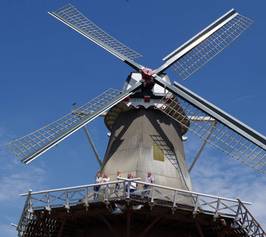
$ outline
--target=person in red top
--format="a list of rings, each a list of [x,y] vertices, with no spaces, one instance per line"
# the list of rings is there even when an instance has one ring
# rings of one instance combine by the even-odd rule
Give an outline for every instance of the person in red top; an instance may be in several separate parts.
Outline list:
[[[148,172],[146,177],[145,179],[146,185],[145,183],[143,187],[145,191],[146,190],[148,191],[146,191],[143,193],[144,195],[143,197],[150,194],[150,191],[146,189],[149,189],[149,187],[150,185],[148,184],[153,184],[155,180],[154,179],[154,178],[151,173],[152,172]]]
[[[145,180],[146,183],[151,183],[151,184],[154,183],[154,178],[151,173],[150,171],[149,173],[148,171],[147,176]],[[146,186],[146,188],[150,185],[146,184],[145,183],[144,187],[145,189],[145,184]]]

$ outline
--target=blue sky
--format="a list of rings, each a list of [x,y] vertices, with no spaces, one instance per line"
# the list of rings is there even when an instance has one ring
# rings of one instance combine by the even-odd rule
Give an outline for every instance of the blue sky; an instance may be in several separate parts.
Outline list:
[[[33,1],[2,1],[0,11],[0,27],[1,31],[0,44],[0,100],[2,104],[0,112],[0,143],[4,144],[13,138],[24,135],[62,116],[70,111],[72,102],[83,104],[109,88],[121,88],[131,69],[117,59],[49,16],[46,12],[56,9],[70,1]],[[160,1],[123,0],[109,1],[97,0],[99,1],[71,1],[76,6],[92,20],[121,41],[145,56],[138,61],[143,65],[154,68],[160,66],[162,58],[231,8],[234,8],[244,15],[252,18],[255,22],[242,36],[203,68],[186,81],[181,81],[169,70],[169,77],[180,82],[187,87],[231,114],[261,133],[266,134],[265,116],[266,88],[265,72],[266,38],[266,18],[264,1],[172,1],[168,0]],[[24,200],[17,195],[30,189],[36,190],[91,183],[97,169],[97,163],[81,130],[26,167],[13,157],[1,150],[0,183],[0,232],[8,236],[16,236],[14,229],[8,225],[12,222],[17,224]],[[258,175],[221,154],[215,154],[207,148],[192,174],[195,190],[208,193],[241,198],[255,203],[251,209],[262,225],[266,227],[266,220],[264,200],[266,193],[266,180],[264,176]],[[99,151],[103,156],[107,141],[106,131],[101,118],[89,124],[89,128]],[[192,143],[188,149],[188,158],[196,150]]]

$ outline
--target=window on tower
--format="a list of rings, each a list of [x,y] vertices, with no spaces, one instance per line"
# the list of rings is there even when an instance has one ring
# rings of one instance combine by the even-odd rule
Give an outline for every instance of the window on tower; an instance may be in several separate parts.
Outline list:
[[[153,144],[153,159],[159,161],[164,161],[164,152],[159,145],[155,144]]]

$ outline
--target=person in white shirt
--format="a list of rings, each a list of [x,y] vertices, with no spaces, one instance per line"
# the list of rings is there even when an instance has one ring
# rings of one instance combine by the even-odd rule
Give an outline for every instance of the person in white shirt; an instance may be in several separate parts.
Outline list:
[[[149,184],[152,184],[154,183],[154,178],[151,173],[152,172],[148,172],[146,177],[145,181],[147,184],[144,184],[143,188],[145,189],[143,190],[149,189],[149,185],[150,186]],[[144,194],[145,196],[150,194],[150,191],[146,190],[148,191],[144,192]]]
[[[136,190],[137,186],[137,184],[133,181],[129,182],[126,182],[126,190],[130,192],[131,193],[132,193]],[[135,177],[130,173],[128,173],[127,179],[132,179]]]
[[[103,186],[104,192],[104,198],[107,199],[109,195],[109,190],[110,192],[109,188],[109,184]],[[105,183],[111,182],[110,181],[110,177],[108,177],[104,172],[102,182]]]
[[[96,184],[98,184],[102,183],[103,179],[101,175],[101,173],[99,170],[96,174],[96,176],[95,180]],[[94,200],[98,199],[98,193],[100,189],[100,185],[95,186],[93,187],[94,191]]]
[[[101,183],[102,181],[102,176],[100,171],[98,171],[96,175],[96,181],[95,179],[96,183]]]
[[[150,184],[154,183],[154,178],[151,173],[152,172],[149,172],[148,171],[147,176],[145,180],[146,183],[152,183]]]
[[[103,174],[102,182],[105,183],[110,181],[110,177],[109,177],[105,174]]]
[[[120,171],[117,171],[117,178],[119,181],[119,178],[122,178],[121,173]]]
[[[154,178],[151,174],[151,172],[148,172],[147,176],[145,180],[146,183],[154,184],[152,183],[154,183]],[[143,185],[145,186],[146,185],[146,188],[150,186],[148,184]]]

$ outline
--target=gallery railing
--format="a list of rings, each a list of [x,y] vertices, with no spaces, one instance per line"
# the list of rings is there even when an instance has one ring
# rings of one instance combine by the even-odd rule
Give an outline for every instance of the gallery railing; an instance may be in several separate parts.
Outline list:
[[[147,183],[143,182],[138,179],[121,179],[115,181],[104,183],[77,186],[57,189],[45,190],[37,192],[30,191],[21,195],[27,197],[22,215],[17,228],[20,236],[22,236],[25,229],[34,217],[34,211],[39,210],[45,210],[50,213],[53,208],[63,207],[68,211],[74,206],[83,204],[84,208],[88,208],[90,204],[102,202],[108,205],[113,201],[122,200],[135,201],[139,203],[148,203],[151,208],[155,205],[161,205],[165,207],[171,208],[173,212],[177,209],[184,209],[192,212],[194,216],[200,213],[212,215],[214,219],[222,217],[228,217],[233,219],[234,224],[233,228],[242,230],[249,236],[265,237],[265,233],[262,228],[245,206],[252,203],[243,202],[238,199],[233,199],[210,195],[201,193],[178,189],[160,185]]]

